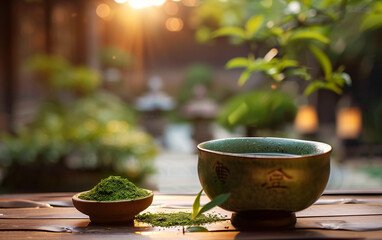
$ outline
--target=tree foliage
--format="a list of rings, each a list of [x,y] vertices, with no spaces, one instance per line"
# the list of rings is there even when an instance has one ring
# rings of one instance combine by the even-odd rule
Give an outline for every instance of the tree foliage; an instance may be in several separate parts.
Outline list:
[[[232,59],[226,64],[227,69],[239,68],[243,69],[238,81],[239,86],[245,84],[255,72],[261,72],[278,83],[289,77],[299,77],[309,81],[304,93],[308,95],[319,89],[329,89],[341,95],[343,87],[351,84],[350,76],[344,72],[344,66],[334,67],[328,52],[331,51],[332,43],[338,40],[337,27],[346,22],[351,22],[354,28],[345,30],[358,34],[381,27],[382,23],[382,1],[360,0],[269,0],[252,1],[248,0],[225,1],[210,0],[205,0],[193,16],[199,24],[196,35],[198,41],[212,41],[217,38],[226,37],[231,44],[247,44],[250,50],[247,56],[239,56]],[[321,69],[321,74],[316,74],[308,63],[307,58],[314,58],[317,64]]]

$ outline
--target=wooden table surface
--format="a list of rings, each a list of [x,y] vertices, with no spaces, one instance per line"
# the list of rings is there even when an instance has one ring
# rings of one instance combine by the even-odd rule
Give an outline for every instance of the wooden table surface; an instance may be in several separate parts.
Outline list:
[[[291,229],[253,230],[239,231],[232,226],[229,220],[231,213],[219,208],[215,208],[210,211],[221,213],[223,216],[227,215],[227,220],[222,222],[210,224],[205,226],[210,232],[184,232],[184,227],[173,227],[169,228],[153,227],[135,222],[122,225],[97,225],[90,223],[88,217],[77,211],[72,205],[71,201],[72,193],[19,194],[0,195],[0,239],[130,239],[382,239],[382,190],[364,192],[358,191],[337,193],[327,192],[313,205],[307,209],[296,213],[297,217],[297,224]],[[168,195],[156,193],[152,205],[145,211],[159,212],[190,211],[195,195]],[[202,195],[201,204],[208,202],[208,198]],[[33,206],[36,202],[40,204],[40,208]],[[25,200],[33,201],[32,203]]]

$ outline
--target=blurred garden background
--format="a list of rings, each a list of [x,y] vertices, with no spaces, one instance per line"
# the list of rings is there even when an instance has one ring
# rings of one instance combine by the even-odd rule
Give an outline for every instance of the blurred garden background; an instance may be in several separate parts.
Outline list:
[[[6,0],[0,2],[0,193],[13,192],[37,192],[80,191],[88,189],[108,175],[121,175],[144,187],[165,192],[199,192],[200,186],[197,175],[197,144],[210,139],[240,136],[278,136],[323,141],[333,146],[331,175],[327,189],[382,189],[382,1],[377,0],[140,0]]]

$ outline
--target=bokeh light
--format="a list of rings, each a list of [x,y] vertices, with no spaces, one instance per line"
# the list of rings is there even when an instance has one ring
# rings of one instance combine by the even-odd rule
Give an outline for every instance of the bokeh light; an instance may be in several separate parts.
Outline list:
[[[182,19],[174,17],[171,17],[167,19],[165,24],[167,29],[168,30],[173,32],[177,32],[182,30],[184,25]]]
[[[113,0],[116,2],[122,4],[127,2],[127,0]]]
[[[104,3],[102,3],[98,5],[96,9],[96,13],[99,17],[104,18],[108,17],[110,15],[111,11],[110,7],[108,7],[110,6]]]
[[[184,0],[182,1],[185,6],[190,7],[196,7],[200,5],[200,4],[199,0]]]
[[[177,3],[173,2],[167,2],[164,6],[164,10],[166,14],[173,16],[177,14],[179,11],[179,7]]]

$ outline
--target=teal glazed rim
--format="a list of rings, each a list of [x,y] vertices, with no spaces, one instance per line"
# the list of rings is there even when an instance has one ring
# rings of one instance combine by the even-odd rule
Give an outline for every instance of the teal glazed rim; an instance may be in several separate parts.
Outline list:
[[[272,159],[276,159],[274,158],[280,159],[307,158],[319,156],[327,154],[331,152],[333,148],[329,144],[317,141],[305,140],[289,138],[267,137],[237,137],[235,138],[224,138],[206,141],[198,144],[197,147],[198,150],[211,153],[218,155],[241,157],[251,159],[267,158]],[[305,154],[298,154],[289,156],[284,154],[282,157],[275,155],[252,155],[245,153],[238,153],[226,152],[215,150],[211,150],[203,146],[207,144],[211,144],[228,141],[234,141],[236,140],[250,141],[253,140],[267,140],[282,141],[291,143],[295,142],[296,143],[300,143],[309,144],[316,147],[315,149],[320,151],[315,153]],[[287,154],[289,152],[284,152]]]

